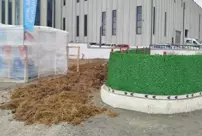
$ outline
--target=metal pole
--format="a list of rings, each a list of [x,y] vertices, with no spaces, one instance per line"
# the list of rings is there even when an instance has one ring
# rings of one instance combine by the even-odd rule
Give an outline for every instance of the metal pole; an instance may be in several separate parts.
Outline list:
[[[102,24],[100,27],[100,36],[99,41],[100,47],[101,49],[102,39]]]
[[[185,1],[183,4],[183,33],[182,31],[183,35],[183,42],[182,42],[184,46],[185,34]]]
[[[153,39],[153,0],[151,0],[151,26],[150,39],[150,45],[152,45]]]

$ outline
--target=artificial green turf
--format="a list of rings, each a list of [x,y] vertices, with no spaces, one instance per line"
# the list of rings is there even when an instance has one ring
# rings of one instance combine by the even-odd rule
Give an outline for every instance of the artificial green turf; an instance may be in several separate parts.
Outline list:
[[[108,67],[108,79],[106,83],[108,85],[114,89],[144,94],[159,95],[180,95],[194,93],[202,91],[202,55],[186,56],[155,56],[136,54],[136,51],[133,50],[128,53],[121,54],[120,52],[111,53],[109,62]]]

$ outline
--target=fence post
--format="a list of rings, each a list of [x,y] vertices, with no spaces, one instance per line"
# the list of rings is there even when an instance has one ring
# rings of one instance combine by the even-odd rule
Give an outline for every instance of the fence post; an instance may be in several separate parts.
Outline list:
[[[164,50],[163,55],[166,56],[166,51],[165,52]]]
[[[77,72],[79,72],[80,66],[80,46],[67,46],[68,50],[68,60],[70,56],[72,56],[76,57],[77,61],[76,59],[77,63],[76,61],[77,65]],[[77,49],[77,54],[76,55],[74,54],[70,54],[70,48],[74,48]]]
[[[78,53],[77,58],[77,72],[79,72],[80,66],[79,67],[80,61],[80,47],[78,47],[78,50],[77,55]]]
[[[164,63],[165,61],[166,51],[164,51],[163,53],[164,59]]]
[[[138,45],[136,48],[136,54],[138,54]]]
[[[28,66],[28,50],[27,46],[24,45],[20,47],[20,51],[22,60],[24,60],[24,82],[27,83],[29,79]]]
[[[111,53],[113,53],[114,52],[114,48],[112,47],[111,49]]]
[[[121,53],[124,54],[124,50],[122,49],[121,48]]]

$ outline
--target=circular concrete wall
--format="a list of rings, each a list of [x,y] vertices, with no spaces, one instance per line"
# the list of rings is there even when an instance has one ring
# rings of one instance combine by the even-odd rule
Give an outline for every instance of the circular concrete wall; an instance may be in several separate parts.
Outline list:
[[[101,88],[101,97],[102,101],[111,106],[115,108],[119,108],[129,110],[137,111],[152,114],[173,114],[178,113],[189,112],[197,110],[202,109],[202,93],[197,93],[185,95],[173,96],[165,96],[151,95],[139,94],[117,90],[112,89],[112,88],[105,85],[104,84]]]

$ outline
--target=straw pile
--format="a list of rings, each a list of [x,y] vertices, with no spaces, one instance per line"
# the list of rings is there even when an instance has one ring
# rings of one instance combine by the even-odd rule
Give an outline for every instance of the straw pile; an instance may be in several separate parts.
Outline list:
[[[63,122],[67,122],[74,125],[80,124],[80,123],[88,118],[107,111],[105,108],[95,106],[91,101],[92,95],[92,91],[99,89],[106,79],[107,75],[107,65],[103,62],[92,62],[94,63],[89,63],[81,65],[79,73],[71,72],[66,76],[54,78],[42,79],[36,83],[25,86],[17,89],[12,93],[10,102],[1,104],[0,108],[12,110],[14,114],[14,119],[21,121],[23,121],[27,124],[41,123],[49,125],[53,124],[57,124]],[[70,71],[76,69],[75,66],[71,66]]]

